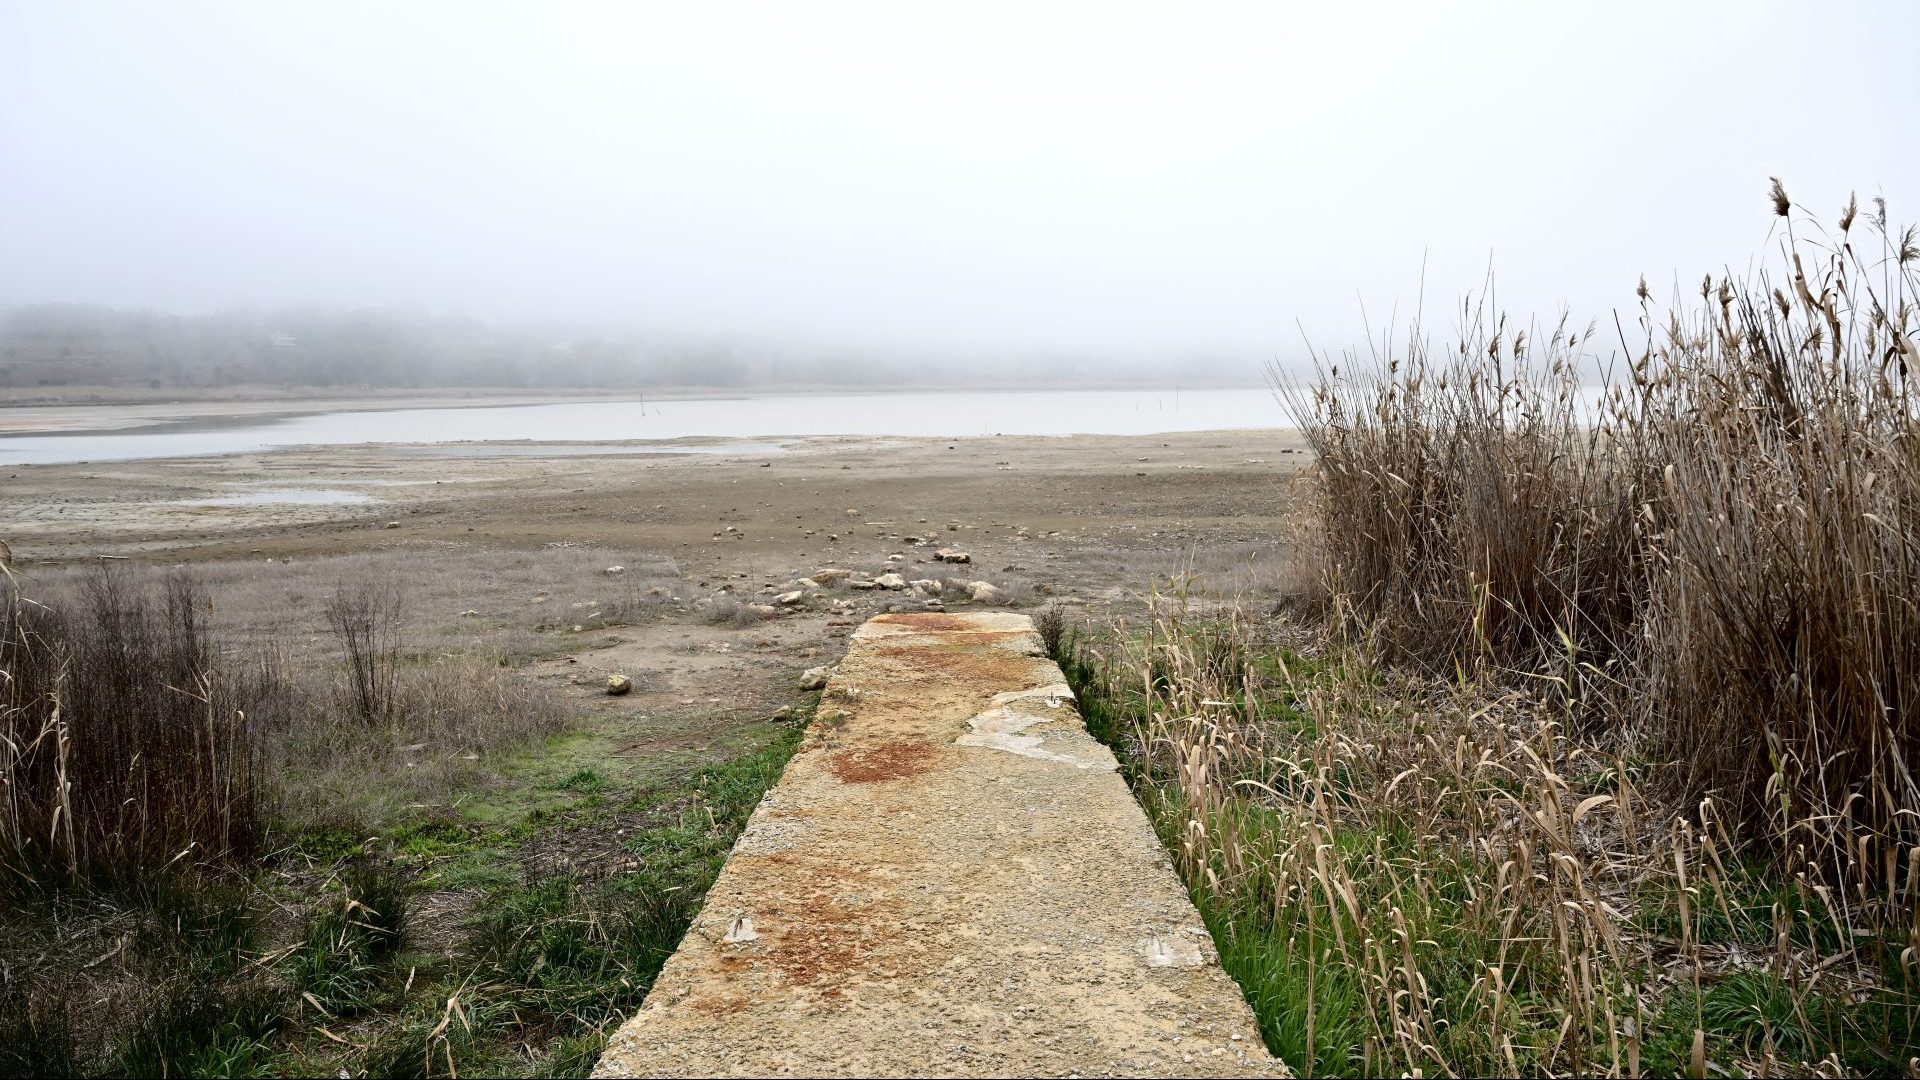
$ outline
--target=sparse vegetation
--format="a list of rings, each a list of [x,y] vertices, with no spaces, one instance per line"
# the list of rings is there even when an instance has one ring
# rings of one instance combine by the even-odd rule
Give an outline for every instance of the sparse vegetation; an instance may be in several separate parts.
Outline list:
[[[1442,354],[1415,331],[1407,352],[1356,375],[1327,364],[1319,384],[1282,388],[1318,454],[1310,524],[1295,562],[1307,587],[1277,611],[1174,591],[1143,621],[1061,646],[1091,731],[1114,745],[1276,1051],[1303,1075],[1883,1075],[1920,1069],[1919,793],[1909,776],[1920,675],[1920,499],[1913,312],[1920,261],[1913,234],[1847,208],[1835,234],[1815,233],[1775,186],[1783,277],[1705,281],[1692,314],[1662,312],[1641,289],[1643,346],[1594,400],[1589,330],[1554,329],[1541,340],[1468,309],[1463,342]]]
[[[570,634],[539,609],[563,602],[605,627],[672,603],[671,563],[582,549],[496,555],[493,594],[474,599],[460,561],[409,577],[403,604],[394,558],[350,557],[292,567],[218,564],[199,574],[124,566],[44,571],[12,592],[4,629],[4,846],[0,854],[0,1072],[9,1075],[303,1075],[584,1074],[612,1025],[637,1005],[686,926],[760,794],[778,775],[809,715],[705,737],[698,757],[631,768],[595,749],[595,767],[563,765],[600,742],[551,688],[527,679],[496,643]],[[540,580],[539,605],[518,596],[524,576]],[[488,606],[481,620],[458,614],[469,601]],[[217,610],[234,632],[215,636]]]

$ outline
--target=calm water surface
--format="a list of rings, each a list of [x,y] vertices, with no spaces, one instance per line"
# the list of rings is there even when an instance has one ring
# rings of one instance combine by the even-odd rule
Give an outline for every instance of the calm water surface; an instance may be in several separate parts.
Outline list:
[[[0,465],[236,454],[302,446],[384,443],[426,446],[500,440],[568,444],[709,437],[738,440],[832,435],[934,437],[1097,434],[1138,435],[1185,431],[1286,427],[1286,417],[1267,390],[1251,389],[958,392],[786,395],[690,400],[562,403],[545,405],[340,412],[272,419],[251,419],[172,430],[0,436]],[[739,447],[643,447],[589,447],[584,452],[737,452]],[[446,446],[448,452],[473,452],[475,447]]]

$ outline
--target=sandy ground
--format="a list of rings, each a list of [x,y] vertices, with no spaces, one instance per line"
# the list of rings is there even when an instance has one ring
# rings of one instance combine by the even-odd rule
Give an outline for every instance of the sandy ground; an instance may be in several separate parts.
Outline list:
[[[678,443],[666,454],[550,455],[536,445],[488,444],[436,451],[413,447],[350,447],[110,464],[15,466],[0,474],[0,530],[23,565],[115,554],[186,560],[240,556],[284,557],[425,545],[532,547],[562,541],[659,552],[693,573],[795,574],[822,565],[876,562],[903,550],[900,536],[941,534],[941,543],[972,549],[977,567],[1021,563],[1035,569],[1093,546],[1170,555],[1186,547],[1269,541],[1276,536],[1291,475],[1305,458],[1297,433],[1229,432],[1136,437],[794,440],[756,452],[705,453],[699,443]],[[364,502],[234,502],[235,498],[352,498]]]
[[[1254,1015],[1215,957],[1211,941],[1144,813],[1115,771],[1114,756],[1084,731],[1059,668],[1046,657],[1026,615],[901,613],[865,623],[826,689],[817,723],[736,844],[700,915],[636,1015],[612,1038],[595,1076],[1287,1075],[1261,1044]]]

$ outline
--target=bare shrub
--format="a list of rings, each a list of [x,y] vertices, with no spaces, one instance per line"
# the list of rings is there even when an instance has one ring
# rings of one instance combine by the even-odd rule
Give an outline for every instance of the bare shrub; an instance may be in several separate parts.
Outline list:
[[[404,614],[404,596],[397,582],[389,578],[339,582],[325,607],[328,622],[345,654],[348,673],[346,703],[362,720],[370,723],[390,718],[394,703],[394,681],[400,653],[399,634]]]
[[[1047,655],[1056,660],[1062,659],[1067,630],[1067,620],[1064,607],[1057,601],[1049,604],[1033,616],[1033,622]]]
[[[756,625],[763,621],[761,615],[753,609],[751,605],[728,592],[721,592],[703,602],[700,613],[701,620],[711,625],[744,628]]]

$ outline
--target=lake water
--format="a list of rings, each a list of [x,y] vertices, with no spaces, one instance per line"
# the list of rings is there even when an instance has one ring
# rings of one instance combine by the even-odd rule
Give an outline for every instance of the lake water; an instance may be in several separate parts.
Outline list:
[[[703,437],[736,440],[838,435],[865,436],[958,437],[989,435],[1139,435],[1187,431],[1289,427],[1285,414],[1266,389],[851,393],[753,396],[693,400],[582,402],[541,405],[359,411],[200,424],[144,431],[0,436],[0,465],[221,455],[306,446],[384,443],[472,454],[474,441],[527,441],[567,447],[564,452],[736,452],[739,446],[670,446],[584,447],[580,444]]]

